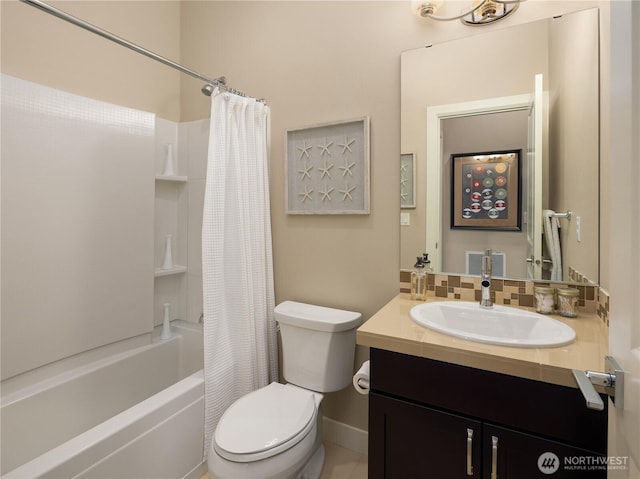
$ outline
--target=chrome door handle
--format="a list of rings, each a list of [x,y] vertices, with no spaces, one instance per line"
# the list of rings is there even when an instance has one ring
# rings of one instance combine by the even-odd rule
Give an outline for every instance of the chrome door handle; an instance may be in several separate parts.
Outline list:
[[[492,448],[491,471],[491,479],[497,479],[498,475],[497,474],[497,466],[498,444],[498,439],[496,436],[492,436]]]
[[[473,429],[467,428],[467,476],[473,476],[472,453],[473,433]]]
[[[586,401],[587,408],[602,411],[604,408],[604,404],[601,398],[595,389],[586,371],[576,370],[575,369],[571,371]]]
[[[526,257],[526,262],[532,264],[540,265],[541,264],[540,260],[535,260],[534,256],[533,255],[527,258]]]
[[[535,263],[536,265],[540,265],[541,263],[541,261],[539,260],[534,260],[534,256],[529,256],[531,257],[526,258],[526,262],[531,264]],[[552,264],[553,262],[552,260],[543,258],[542,260],[542,263],[547,264]]]
[[[604,410],[604,404],[600,396],[595,389],[593,385],[603,386],[607,394],[611,396],[615,407],[621,409],[623,408],[624,388],[624,372],[616,360],[611,356],[605,356],[606,373],[590,371],[572,370],[573,375],[586,401],[587,408],[598,410]]]

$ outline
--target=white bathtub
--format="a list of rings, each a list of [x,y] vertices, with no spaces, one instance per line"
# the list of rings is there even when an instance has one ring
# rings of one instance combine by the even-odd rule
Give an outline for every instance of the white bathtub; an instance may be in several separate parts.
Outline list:
[[[202,330],[200,325],[177,320],[172,323],[173,337],[166,341],[158,340],[159,332],[155,330],[152,343],[148,337],[133,339],[84,354],[3,382],[1,402],[1,472],[3,479],[24,478],[97,478],[124,479],[197,478],[206,472],[203,455],[204,396]]]

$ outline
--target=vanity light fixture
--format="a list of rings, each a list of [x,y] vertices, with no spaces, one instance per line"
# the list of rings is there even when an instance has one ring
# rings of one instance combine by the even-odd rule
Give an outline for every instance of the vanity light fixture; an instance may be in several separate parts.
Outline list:
[[[447,9],[443,7],[445,0],[418,0],[412,2],[413,11],[420,17],[441,21],[459,20],[466,25],[475,26],[490,24],[504,18],[516,10],[521,2],[527,0],[473,0],[470,5],[468,4],[457,14],[453,13],[446,15],[440,12]],[[463,3],[461,2],[451,1],[448,3]]]

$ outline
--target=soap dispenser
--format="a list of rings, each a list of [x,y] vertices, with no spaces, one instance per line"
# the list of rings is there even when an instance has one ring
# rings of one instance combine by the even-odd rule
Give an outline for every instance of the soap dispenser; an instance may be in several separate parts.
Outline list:
[[[413,300],[426,301],[427,285],[427,273],[425,270],[425,265],[422,257],[417,257],[417,261],[411,274],[411,299]]]
[[[432,273],[433,271],[431,267],[431,263],[428,257],[429,256],[428,253],[423,253],[422,264],[423,262],[425,273]]]

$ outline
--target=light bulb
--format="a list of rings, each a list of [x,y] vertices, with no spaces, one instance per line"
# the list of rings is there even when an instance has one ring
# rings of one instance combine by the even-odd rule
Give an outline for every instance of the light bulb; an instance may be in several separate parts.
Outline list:
[[[445,0],[412,0],[412,10],[417,16],[424,17],[433,14],[441,7]]]

